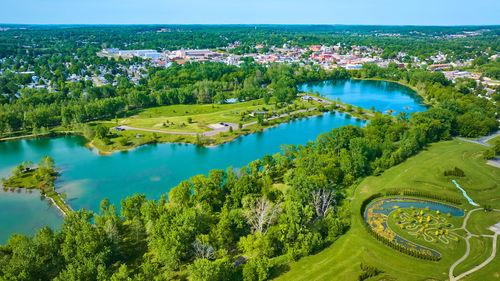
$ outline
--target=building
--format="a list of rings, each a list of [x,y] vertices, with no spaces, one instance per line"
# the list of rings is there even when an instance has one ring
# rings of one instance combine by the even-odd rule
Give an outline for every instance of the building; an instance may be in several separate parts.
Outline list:
[[[103,49],[102,52],[106,54],[118,54],[120,50],[117,48],[109,48],[107,49]]]

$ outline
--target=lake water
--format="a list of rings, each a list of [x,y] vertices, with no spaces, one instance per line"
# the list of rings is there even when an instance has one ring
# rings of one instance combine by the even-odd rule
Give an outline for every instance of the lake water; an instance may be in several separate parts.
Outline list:
[[[334,81],[330,81],[307,83],[298,86],[299,91],[316,93],[317,92],[327,98],[367,109],[371,109],[372,105],[376,110],[384,112],[388,110],[393,110],[396,114],[401,111],[409,113],[421,111],[424,111],[426,108],[421,97],[410,89],[400,84],[381,81],[365,80],[338,80]]]
[[[37,163],[43,155],[51,156],[63,174],[56,182],[56,189],[67,194],[67,200],[75,210],[82,208],[97,211],[101,200],[106,197],[113,203],[119,204],[120,200],[136,193],[144,193],[150,199],[158,199],[181,181],[197,174],[207,174],[212,169],[225,169],[230,166],[238,168],[267,154],[271,155],[279,152],[282,144],[303,144],[316,139],[319,134],[340,126],[351,125],[363,126],[367,122],[353,118],[343,113],[327,113],[323,115],[292,121],[263,131],[263,132],[241,137],[232,142],[214,147],[202,147],[186,144],[162,144],[142,146],[130,151],[114,153],[106,156],[99,155],[95,150],[90,150],[84,146],[86,140],[80,136],[33,139],[0,143],[0,176],[5,177],[20,162],[30,160]],[[24,194],[5,192],[0,190],[0,243],[5,243],[11,233],[34,234],[36,229],[45,225],[58,226],[62,220],[54,207],[48,207],[48,201],[40,201],[38,193]],[[398,95],[407,95],[407,88],[401,88],[401,94],[394,90],[386,91],[388,87],[375,81],[369,81],[360,88],[366,87],[370,92],[378,88],[378,95],[385,91],[388,96]],[[419,108],[419,101],[408,96],[406,107]],[[355,83],[350,80],[343,83]]]

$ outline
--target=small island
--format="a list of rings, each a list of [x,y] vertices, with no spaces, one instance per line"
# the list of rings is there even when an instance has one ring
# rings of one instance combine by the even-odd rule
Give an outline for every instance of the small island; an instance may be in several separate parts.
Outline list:
[[[41,195],[48,199],[60,210],[63,215],[67,215],[72,210],[64,200],[66,196],[64,193],[58,193],[54,188],[54,182],[59,174],[55,167],[54,160],[48,156],[43,156],[38,164],[35,164],[30,161],[25,161],[14,168],[10,177],[1,179],[3,189],[12,188],[18,188],[34,190],[35,189],[40,191]]]

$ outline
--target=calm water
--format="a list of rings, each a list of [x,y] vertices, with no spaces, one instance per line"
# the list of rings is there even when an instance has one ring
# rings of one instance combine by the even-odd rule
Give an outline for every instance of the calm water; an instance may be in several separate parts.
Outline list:
[[[344,103],[350,104],[364,108],[369,109],[373,106],[376,110],[384,112],[388,110],[393,110],[396,114],[401,111],[411,113],[425,110],[426,108],[421,97],[410,89],[399,84],[381,81],[363,80],[338,80],[336,81],[331,81],[308,83],[298,86],[299,91],[319,93],[332,100],[339,100]]]
[[[101,200],[106,197],[119,205],[121,199],[136,193],[144,193],[149,199],[157,199],[181,181],[197,174],[207,174],[210,169],[224,169],[230,166],[237,168],[265,155],[279,153],[281,144],[302,144],[315,139],[319,134],[340,126],[349,125],[363,126],[365,122],[340,113],[334,114],[328,113],[323,115],[294,121],[254,134],[238,138],[233,142],[210,148],[184,144],[163,144],[142,146],[127,152],[119,152],[105,157],[84,147],[85,139],[78,137],[43,138],[0,143],[0,176],[5,177],[20,162],[30,160],[37,163],[44,154],[53,157],[57,166],[61,168],[62,175],[56,182],[56,188],[67,194],[69,202],[74,209],[84,208],[97,211]],[[54,207],[48,207],[47,201],[40,201],[38,193],[28,194],[19,194],[10,192],[4,192],[0,190],[0,243],[5,243],[11,233],[34,234],[36,229],[44,225],[57,226],[62,220]],[[417,109],[418,102],[409,97],[407,105]],[[373,80],[365,86],[370,90],[379,87]],[[386,92],[388,96],[406,94],[393,91]],[[383,87],[378,90],[378,95],[385,91]]]

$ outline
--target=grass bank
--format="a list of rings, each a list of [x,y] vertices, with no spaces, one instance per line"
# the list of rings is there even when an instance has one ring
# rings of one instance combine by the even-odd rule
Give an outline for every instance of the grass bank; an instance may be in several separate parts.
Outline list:
[[[457,167],[465,171],[465,177],[456,179],[475,201],[482,205],[488,204],[495,208],[500,209],[500,169],[485,164],[485,160],[481,156],[486,147],[475,144],[457,140],[434,143],[429,148],[410,158],[403,163],[389,169],[379,176],[371,176],[364,179],[356,188],[353,193],[352,204],[352,228],[329,247],[317,254],[286,265],[288,271],[274,280],[357,280],[361,272],[360,263],[364,263],[375,267],[384,272],[372,280],[447,280],[449,267],[464,254],[463,240],[448,251],[444,248],[440,249],[443,256],[441,260],[437,262],[427,261],[408,256],[381,243],[372,237],[364,228],[364,222],[359,214],[361,203],[371,195],[385,190],[397,188],[403,189],[407,188],[453,196],[461,196],[461,192],[451,182],[452,178],[444,176],[444,171]],[[477,279],[471,278],[467,280],[496,280],[500,274],[500,260],[498,256],[484,268],[473,274]],[[477,218],[471,217],[468,224],[485,226],[495,220],[495,217],[484,223],[484,217]],[[474,208],[464,199],[461,208],[469,210]],[[492,244],[487,244],[478,251],[488,252]]]

